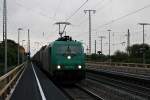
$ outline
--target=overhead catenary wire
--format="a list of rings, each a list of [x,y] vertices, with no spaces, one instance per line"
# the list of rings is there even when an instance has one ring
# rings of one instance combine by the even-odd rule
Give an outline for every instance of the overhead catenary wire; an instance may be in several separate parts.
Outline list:
[[[113,0],[110,0],[108,1],[103,4],[101,4],[101,6],[95,10],[98,12],[101,10],[106,9],[104,8],[109,7],[108,5],[112,2],[109,2]],[[104,1],[106,0],[102,0]],[[106,6],[106,5],[107,5],[108,6]]]
[[[83,6],[89,1],[87,0],[82,4],[82,5],[71,14],[72,15],[65,19],[67,20],[64,21],[67,21],[71,19]]]
[[[73,12],[73,14],[67,18],[66,18],[65,22],[66,22],[72,18],[84,5],[89,1],[87,0],[79,7],[79,8],[74,11],[76,12]],[[63,30],[64,33],[66,26],[66,25],[65,26]]]
[[[16,6],[17,5],[27,10],[31,11],[36,14],[40,15],[48,19],[52,19],[54,18],[50,16],[46,16],[48,15],[42,12],[37,11],[39,12],[35,11],[37,12],[33,11],[32,10],[32,9],[28,7],[27,7],[22,4],[18,2],[16,2]],[[42,10],[42,9],[41,8],[41,10]]]
[[[99,10],[99,11],[105,8],[105,7],[109,7],[105,5],[107,4],[103,4],[103,2],[106,0],[100,0],[102,1],[98,3],[91,8],[93,9],[99,5],[101,4],[101,6],[97,9],[96,10],[96,12],[99,12],[97,10]],[[85,23],[86,21],[87,23],[88,17],[87,19],[83,19],[83,20],[79,22],[80,23],[75,26],[79,27]],[[107,5],[109,3],[108,1]],[[110,1],[111,0],[109,0],[109,1]]]
[[[94,5],[95,6],[91,8],[94,8],[100,4],[102,5],[98,8],[100,10],[101,10],[104,9],[106,4],[105,3],[107,2],[104,3],[103,4],[104,0],[101,0],[98,4]],[[85,19],[80,22],[78,23],[80,24],[75,25],[75,27],[79,27],[85,23],[86,21],[87,23],[87,19]],[[109,3],[108,1],[107,4],[110,3],[111,0],[109,0]],[[100,8],[101,8],[102,9],[100,9]],[[83,34],[82,33],[82,35],[83,35]],[[97,10],[97,9],[96,9],[96,10]]]
[[[56,19],[57,12],[60,7],[60,6],[62,2],[62,0],[59,0],[59,3],[58,3],[53,16],[53,20],[50,22],[55,23]],[[54,25],[50,28],[53,29],[54,29]]]
[[[99,26],[95,29],[93,30],[97,30],[97,29],[105,26],[118,21],[127,17],[134,14],[139,12],[145,9],[150,7],[150,3],[149,5],[147,5],[141,8],[127,14],[122,16],[110,21],[110,22],[104,24]]]
[[[60,7],[61,4],[63,0],[59,0],[59,2],[56,7],[53,17],[53,20],[50,22],[54,23],[56,19],[57,12]]]

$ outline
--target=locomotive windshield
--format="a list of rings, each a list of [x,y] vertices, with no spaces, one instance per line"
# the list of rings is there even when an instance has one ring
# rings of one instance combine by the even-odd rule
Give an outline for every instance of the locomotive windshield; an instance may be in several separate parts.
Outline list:
[[[59,46],[57,49],[57,53],[60,54],[81,54],[82,52],[82,48],[79,46],[71,46],[67,45],[69,46]]]

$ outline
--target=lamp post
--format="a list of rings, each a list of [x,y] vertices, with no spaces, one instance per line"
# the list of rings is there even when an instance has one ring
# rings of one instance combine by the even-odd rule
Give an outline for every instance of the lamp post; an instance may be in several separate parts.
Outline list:
[[[5,52],[4,50],[5,56],[5,62],[4,66],[5,64],[4,70],[6,74],[7,70],[7,4],[6,0],[4,0],[3,3],[3,40],[5,45],[4,49],[5,47]]]
[[[22,55],[22,63],[24,60],[24,53],[26,52],[23,52]],[[24,49],[24,44],[25,40],[22,40],[22,46]]]
[[[144,45],[145,41],[144,31],[145,25],[150,25],[149,23],[138,23],[138,24],[143,26],[143,50],[142,48],[143,52],[143,64],[145,64],[145,49]]]
[[[20,49],[19,50],[20,44],[19,45],[20,38],[20,32],[22,29],[23,28],[18,28],[18,66],[20,62],[20,57],[19,53]]]

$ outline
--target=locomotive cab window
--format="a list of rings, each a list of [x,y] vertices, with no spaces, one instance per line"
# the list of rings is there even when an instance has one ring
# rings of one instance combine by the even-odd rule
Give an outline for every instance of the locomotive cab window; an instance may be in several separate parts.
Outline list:
[[[72,54],[76,55],[77,54],[81,54],[82,53],[82,49],[81,46],[71,46],[67,45],[69,46],[61,46],[57,47],[57,53],[60,54]]]

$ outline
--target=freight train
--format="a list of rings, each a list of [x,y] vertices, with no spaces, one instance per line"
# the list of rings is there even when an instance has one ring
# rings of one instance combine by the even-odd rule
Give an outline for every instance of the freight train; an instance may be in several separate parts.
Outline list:
[[[84,79],[85,77],[85,60],[84,49],[82,43],[78,41],[74,40],[72,40],[72,38],[68,36],[64,36],[59,38],[53,42],[46,46],[43,46],[32,58],[33,62],[34,62],[43,70],[51,76],[54,80],[58,80],[62,82],[68,82],[72,83],[78,82]]]

